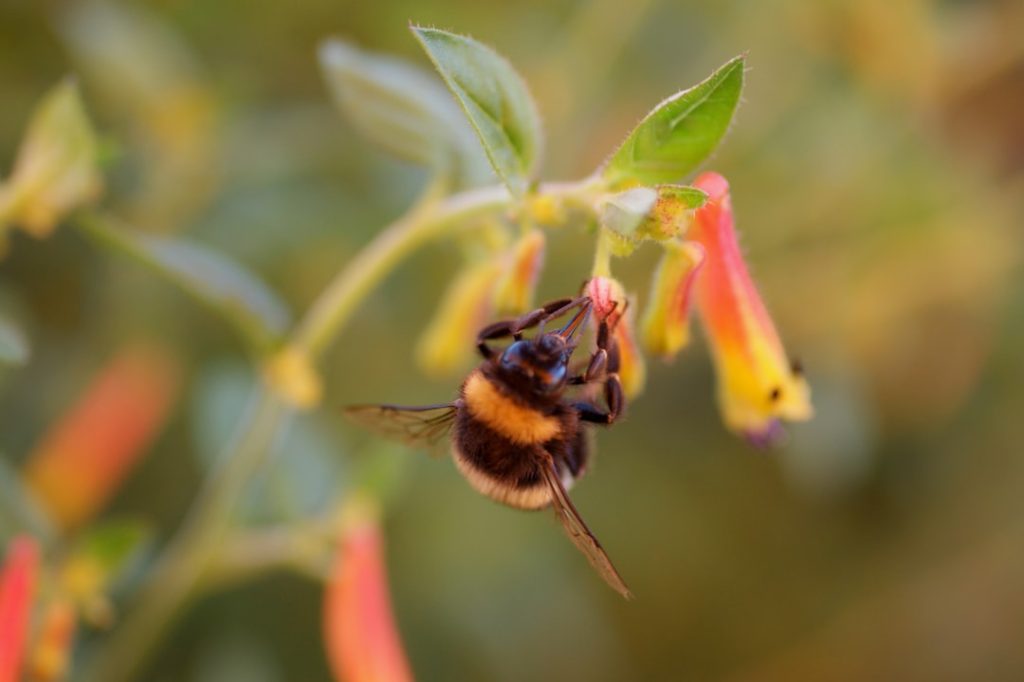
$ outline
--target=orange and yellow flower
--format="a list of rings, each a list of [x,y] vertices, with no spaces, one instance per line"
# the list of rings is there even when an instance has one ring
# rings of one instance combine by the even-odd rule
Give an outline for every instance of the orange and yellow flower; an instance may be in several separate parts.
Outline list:
[[[652,280],[651,295],[641,323],[641,334],[647,350],[666,359],[672,359],[690,340],[690,326],[689,322],[693,285],[704,259],[704,248],[697,243],[672,240],[663,244],[664,253]]]
[[[100,372],[71,409],[59,419],[30,456],[25,466],[24,475],[28,486],[49,511],[52,519],[65,529],[76,529],[93,517],[117,489],[164,424],[176,399],[179,381],[176,363],[166,352],[153,347],[130,347],[121,352]]]
[[[809,387],[803,376],[788,359],[774,325],[749,274],[738,245],[727,181],[720,174],[704,173],[693,184],[710,195],[706,205],[697,210],[688,237],[703,246],[706,255],[702,271],[696,282],[697,309],[704,325],[718,375],[718,402],[727,426],[759,444],[766,443],[778,431],[778,420],[805,420],[812,416]]]

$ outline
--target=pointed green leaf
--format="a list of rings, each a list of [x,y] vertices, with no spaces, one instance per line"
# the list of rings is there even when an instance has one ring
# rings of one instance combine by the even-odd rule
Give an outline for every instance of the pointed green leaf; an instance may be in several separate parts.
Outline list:
[[[178,238],[140,233],[110,224],[110,220],[92,216],[83,216],[78,223],[84,232],[100,244],[127,254],[180,287],[183,291],[204,304],[237,327],[258,350],[269,350],[280,341],[289,324],[290,314],[286,306],[272,290],[253,274],[226,256],[197,243]]]
[[[739,100],[743,84],[745,58],[741,56],[729,61],[704,81],[663,101],[643,119],[606,163],[602,173],[610,183],[631,182],[653,184],[677,182],[692,171],[714,151],[727,131]]]
[[[30,354],[30,348],[27,340],[23,332],[15,323],[0,314],[0,363],[21,365],[28,361]]]
[[[706,203],[708,196],[706,192],[694,187],[682,185],[660,185],[657,187],[659,198],[663,199],[667,198],[680,203],[683,206],[688,209],[696,209],[701,207]]]
[[[470,38],[436,29],[414,26],[412,30],[461,106],[478,135],[492,166],[514,196],[523,196],[540,155],[542,136],[537,109],[525,83],[506,60],[490,48]]]
[[[330,39],[321,44],[319,52],[320,64],[335,103],[339,109],[364,136],[394,154],[418,164],[451,170],[462,184],[475,184],[493,177],[487,158],[461,111],[435,75],[403,60],[362,50],[344,40]]]

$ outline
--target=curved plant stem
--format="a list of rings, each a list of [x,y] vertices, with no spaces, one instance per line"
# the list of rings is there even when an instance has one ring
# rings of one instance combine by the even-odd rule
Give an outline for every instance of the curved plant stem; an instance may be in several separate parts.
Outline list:
[[[127,682],[141,667],[156,641],[194,594],[231,528],[232,513],[240,495],[264,462],[266,452],[291,408],[267,386],[260,386],[220,465],[205,482],[185,522],[138,593],[134,604],[81,678],[93,682]],[[404,257],[423,244],[475,217],[506,207],[511,199],[504,188],[493,187],[455,195],[441,202],[434,200],[435,188],[431,188],[411,211],[383,230],[326,288],[295,331],[292,341],[315,356],[320,355],[341,330],[356,306]]]
[[[217,468],[210,473],[182,526],[139,591],[133,606],[80,678],[89,682],[128,682],[138,672],[161,635],[200,589],[207,573],[215,570],[221,549],[226,546],[236,503],[264,462],[267,449],[293,408],[269,386],[261,384]],[[355,309],[378,283],[415,249],[483,217],[508,209],[512,200],[504,186],[492,186],[437,199],[442,184],[431,185],[420,200],[409,212],[388,226],[327,285],[286,343],[305,351],[314,360],[321,356],[343,329]],[[550,195],[570,204],[586,205],[597,185],[593,177],[579,182],[551,184],[540,187],[537,193]]]

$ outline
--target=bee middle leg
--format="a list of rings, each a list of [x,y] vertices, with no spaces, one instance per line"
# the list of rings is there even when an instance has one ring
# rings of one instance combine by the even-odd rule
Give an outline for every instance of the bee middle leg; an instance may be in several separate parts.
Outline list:
[[[543,324],[564,314],[574,307],[584,304],[588,299],[584,297],[557,299],[518,318],[495,322],[481,329],[477,337],[477,347],[482,356],[486,359],[492,359],[496,353],[486,342],[509,337],[519,341],[524,331]]]

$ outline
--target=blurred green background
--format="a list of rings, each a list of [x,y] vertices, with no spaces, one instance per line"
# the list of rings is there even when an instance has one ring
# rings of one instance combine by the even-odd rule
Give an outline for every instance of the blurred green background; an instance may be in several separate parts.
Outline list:
[[[108,155],[108,206],[142,230],[188,235],[234,256],[264,277],[298,312],[379,227],[403,211],[427,177],[364,142],[333,109],[316,60],[318,42],[335,35],[427,65],[406,27],[410,20],[467,33],[494,46],[520,68],[538,99],[548,133],[545,178],[578,178],[590,172],[652,105],[741,52],[749,52],[748,84],[732,132],[708,167],[729,177],[746,255],[788,348],[806,366],[818,414],[776,451],[761,454],[724,431],[714,406],[712,369],[700,340],[671,366],[650,361],[648,386],[622,424],[600,434],[598,464],[575,491],[576,502],[638,596],[626,604],[594,575],[547,515],[518,513],[478,498],[449,463],[389,450],[380,456],[404,465],[386,517],[388,560],[397,617],[414,669],[421,680],[1007,680],[1024,678],[1024,196],[1024,6],[1018,0],[698,2],[640,1],[414,2],[157,0],[120,5],[4,0],[0,4],[0,159],[6,172],[35,101],[66,73],[77,73]],[[184,392],[171,423],[109,510],[153,517],[166,538],[187,510],[218,432],[229,428],[246,378],[244,352],[228,326],[134,264],[98,252],[77,234],[64,229],[45,242],[16,236],[0,268],[0,303],[17,313],[32,337],[33,361],[0,377],[0,452],[15,467],[101,364],[127,339],[158,339],[187,367]],[[418,254],[367,301],[329,357],[325,410],[299,423],[275,460],[268,488],[251,499],[255,519],[274,498],[288,514],[311,513],[344,492],[357,460],[379,445],[340,422],[337,407],[354,401],[433,402],[449,399],[460,378],[426,379],[413,362],[412,349],[460,257],[452,246],[436,245]],[[327,680],[320,631],[321,587],[298,577],[275,573],[206,599],[178,622],[141,680]],[[562,297],[588,275],[592,243],[581,230],[551,233],[540,298]],[[615,270],[628,287],[643,294],[658,252],[650,246]]]

